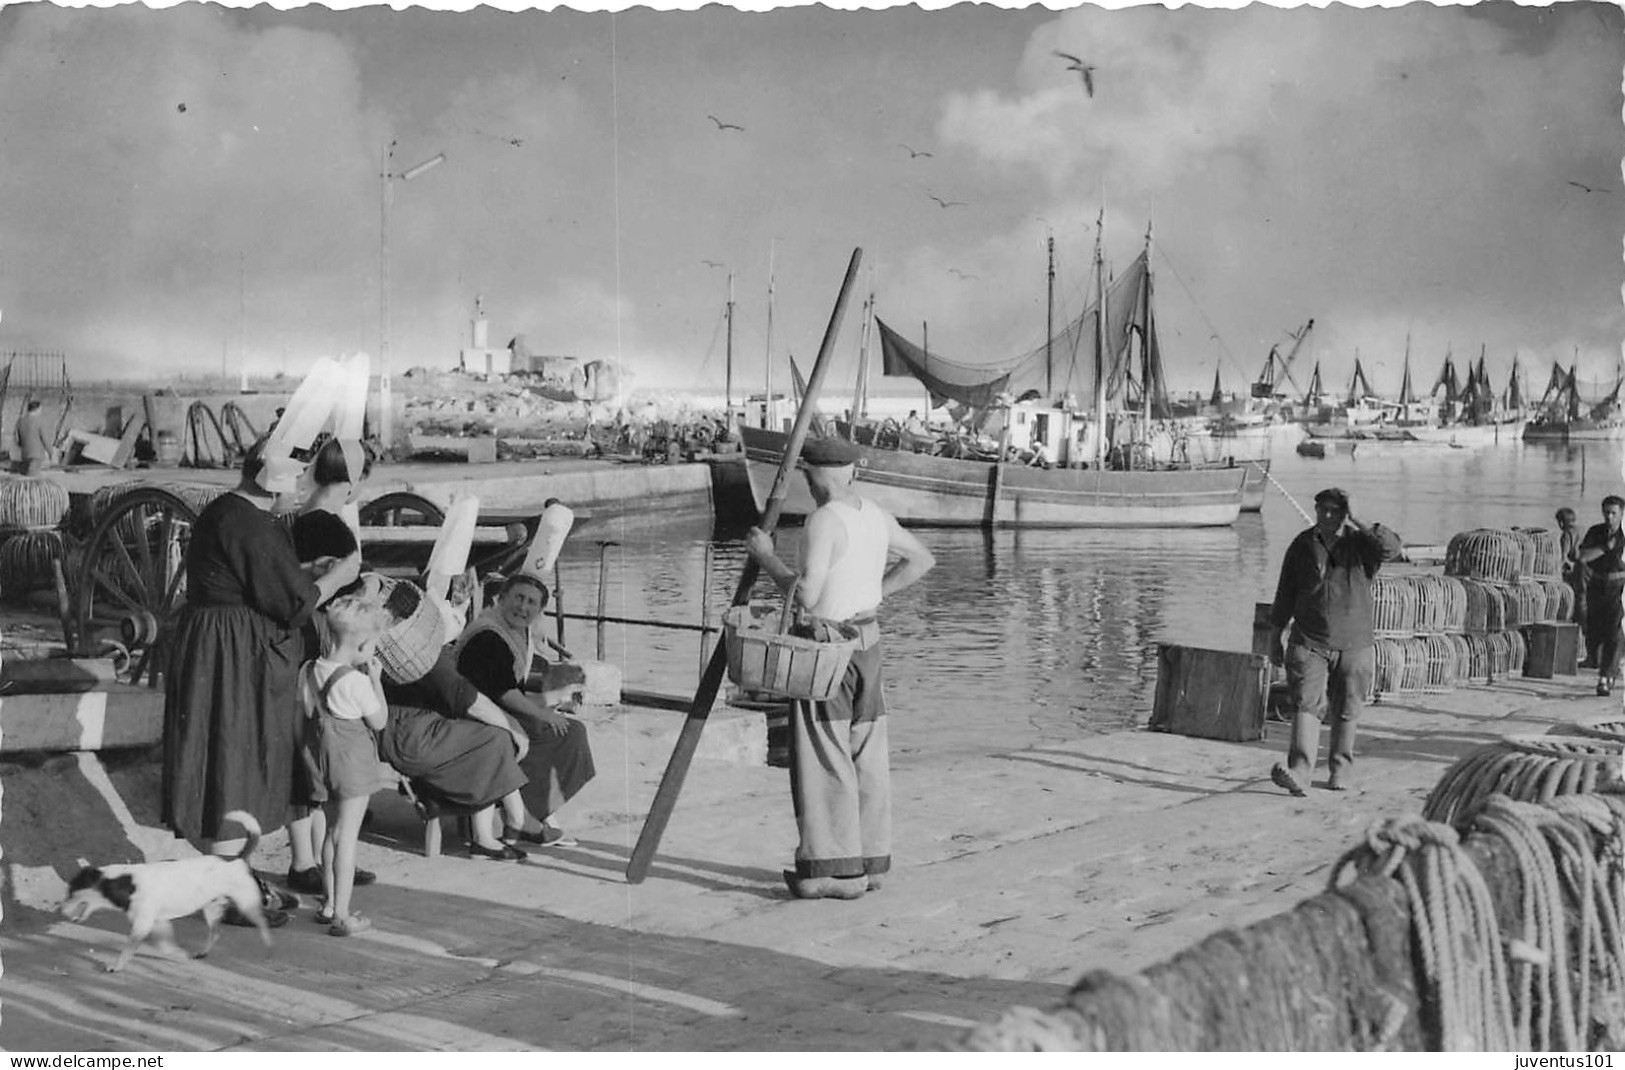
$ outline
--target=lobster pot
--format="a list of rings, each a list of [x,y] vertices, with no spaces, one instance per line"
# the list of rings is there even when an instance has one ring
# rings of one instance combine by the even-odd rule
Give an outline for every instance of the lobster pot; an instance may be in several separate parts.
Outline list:
[[[747,606],[736,606],[728,610],[723,620],[729,679],[738,686],[772,695],[815,701],[826,701],[838,692],[856,646],[854,642],[821,642],[773,631],[758,624]]]
[[[19,476],[0,477],[0,529],[31,531],[56,528],[68,513],[70,502],[69,492],[52,479]]]
[[[1521,579],[1515,589],[1518,617],[1516,625],[1508,624],[1509,629],[1550,619],[1546,614],[1547,600],[1547,589],[1541,580]]]
[[[1467,646],[1468,664],[1467,678],[1487,678],[1491,671],[1489,645],[1485,634],[1466,634],[1462,637]]]
[[[1406,693],[1419,693],[1425,690],[1428,673],[1428,647],[1425,640],[1415,637],[1397,640],[1403,661],[1400,680],[1400,691]]]
[[[1467,594],[1462,581],[1457,578],[1442,576],[1433,577],[1434,582],[1439,586],[1443,617],[1440,630],[1447,632],[1458,632],[1464,629],[1467,612]]]
[[[90,497],[90,524],[99,523],[105,514],[115,506],[119,499],[136,490],[149,487],[166,491],[178,498],[196,514],[201,514],[205,507],[229,488],[189,484],[133,480],[98,488]],[[121,532],[126,538],[137,538],[133,519],[127,524],[120,524]]]
[[[1482,580],[1492,583],[1513,583],[1519,578],[1523,557],[1523,546],[1512,531],[1504,529],[1476,529],[1454,535],[1447,544],[1444,570],[1446,575]]]
[[[1453,690],[1457,684],[1459,660],[1455,646],[1442,634],[1432,634],[1420,638],[1426,653],[1425,672],[1422,690],[1432,693],[1440,693]]]
[[[1527,652],[1527,647],[1520,632],[1516,631],[1492,632],[1486,636],[1489,652],[1490,672],[1498,677],[1520,672]]]
[[[1443,637],[1450,646],[1453,665],[1453,678],[1458,686],[1469,681],[1473,674],[1473,648],[1470,642],[1471,637],[1461,634],[1448,634]]]
[[[1462,620],[1462,630],[1471,633],[1481,633],[1486,631],[1492,602],[1499,614],[1499,597],[1490,585],[1472,579],[1457,579],[1463,588],[1464,608]]]
[[[1418,591],[1407,576],[1387,577],[1379,575],[1372,581],[1373,613],[1373,626],[1377,635],[1395,637],[1413,635],[1417,630]]]
[[[1535,565],[1538,551],[1536,542],[1526,529],[1515,527],[1507,529],[1519,546],[1519,578],[1530,574]]]
[[[0,544],[0,590],[7,599],[17,600],[34,590],[54,590],[53,560],[62,562],[65,580],[78,570],[70,568],[67,540],[58,531],[26,531],[11,536]]]
[[[1541,579],[1556,579],[1562,576],[1562,555],[1559,534],[1549,529],[1525,527],[1515,527],[1514,531],[1526,536],[1532,544],[1532,552],[1525,558],[1523,570],[1526,576]]]
[[[1373,678],[1372,692],[1367,698],[1396,694],[1401,690],[1404,665],[1404,654],[1398,639],[1380,638],[1374,643],[1375,667]]]
[[[1560,580],[1542,580],[1541,584],[1545,595],[1544,613],[1541,620],[1564,622],[1572,619],[1574,607],[1574,590],[1567,582]]]

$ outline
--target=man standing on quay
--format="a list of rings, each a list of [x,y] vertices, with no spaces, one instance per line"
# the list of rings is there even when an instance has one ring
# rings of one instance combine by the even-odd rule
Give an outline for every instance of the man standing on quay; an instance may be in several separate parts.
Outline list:
[[[876,612],[882,599],[918,581],[936,563],[930,551],[883,509],[859,496],[853,488],[858,448],[839,438],[808,439],[800,455],[816,509],[806,520],[800,575],[775,554],[771,537],[755,527],[747,535],[746,548],[768,576],[798,604],[794,634],[822,641],[856,638],[858,645],[837,695],[826,702],[794,701],[791,719],[791,792],[800,838],[793,870],[784,871],[785,882],[796,897],[854,899],[878,887],[890,867],[890,792],[887,724],[881,685],[881,647]]]
[[[1399,558],[1403,547],[1397,535],[1377,524],[1367,527],[1350,516],[1347,492],[1331,487],[1315,495],[1316,524],[1300,533],[1286,550],[1271,614],[1272,631],[1270,649],[1272,661],[1285,665],[1294,718],[1287,763],[1274,765],[1270,779],[1296,796],[1304,796],[1316,763],[1322,714],[1329,709],[1331,726],[1328,750],[1329,790],[1340,791],[1349,788],[1357,723],[1375,675],[1372,581],[1384,561]],[[1293,626],[1284,652],[1281,643],[1289,621]]]
[[[1625,533],[1622,529],[1622,520],[1625,516],[1625,499],[1610,494],[1602,500],[1603,521],[1588,528],[1580,543],[1576,558],[1586,567],[1586,622],[1587,660],[1595,664],[1598,672],[1597,695],[1609,695],[1619,672],[1621,628],[1625,613],[1622,609],[1622,597],[1625,593]]]

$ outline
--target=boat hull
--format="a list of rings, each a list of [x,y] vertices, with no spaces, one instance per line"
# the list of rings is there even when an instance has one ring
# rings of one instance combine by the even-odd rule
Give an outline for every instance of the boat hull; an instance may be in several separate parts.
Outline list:
[[[857,479],[864,495],[888,510],[904,525],[923,527],[1065,528],[1073,527],[1176,528],[1234,525],[1241,511],[1243,485],[1251,468],[1240,463],[1233,467],[1160,471],[1119,471],[1043,468],[948,458],[861,446]],[[749,478],[758,509],[765,511],[787,436],[780,432],[745,428],[744,437]],[[804,479],[791,479],[780,517],[802,518],[815,508]]]
[[[1525,425],[1520,421],[1510,421],[1496,424],[1468,425],[1456,425],[1407,428],[1408,433],[1421,442],[1444,444],[1464,448],[1478,448],[1521,441]]]
[[[1535,442],[1616,441],[1625,440],[1625,422],[1580,420],[1572,422],[1532,422],[1525,425],[1522,437],[1524,441]]]

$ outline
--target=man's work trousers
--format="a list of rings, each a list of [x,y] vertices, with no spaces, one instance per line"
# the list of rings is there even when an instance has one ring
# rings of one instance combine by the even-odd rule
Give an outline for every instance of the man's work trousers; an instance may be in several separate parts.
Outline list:
[[[1625,621],[1625,609],[1622,605],[1622,596],[1625,592],[1625,580],[1593,576],[1588,579],[1587,600],[1587,627],[1586,634],[1588,658],[1595,662],[1599,676],[1613,680],[1620,672],[1621,635],[1622,621]]]
[[[881,691],[880,644],[855,652],[838,696],[826,702],[794,701],[791,714],[791,791],[800,840],[794,859],[798,878],[844,878],[889,872],[891,807],[887,724]]]
[[[1328,764],[1333,772],[1352,767],[1358,721],[1375,678],[1375,647],[1371,645],[1344,651],[1330,650],[1296,641],[1288,646],[1285,657],[1287,681],[1295,713],[1287,765],[1293,772],[1306,777],[1315,770],[1322,717],[1329,715],[1330,721]]]

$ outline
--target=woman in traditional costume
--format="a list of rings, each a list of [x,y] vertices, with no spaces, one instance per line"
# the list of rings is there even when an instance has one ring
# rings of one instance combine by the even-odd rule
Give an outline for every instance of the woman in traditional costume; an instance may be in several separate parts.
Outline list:
[[[238,486],[210,502],[193,526],[185,561],[187,601],[176,618],[165,688],[162,818],[176,833],[197,844],[212,843],[216,853],[233,854],[242,841],[218,841],[225,813],[238,808],[254,815],[265,829],[284,825],[289,818],[301,724],[295,686],[304,648],[300,630],[318,606],[359,575],[359,553],[338,560],[318,578],[301,567],[289,536],[269,513],[277,493],[291,493],[300,465],[287,457],[267,456],[263,441],[245,456]],[[269,920],[279,925],[287,916],[277,911]]]
[[[472,622],[455,644],[457,671],[521,725],[531,741],[530,753],[520,764],[530,780],[522,793],[527,810],[539,820],[539,828],[509,828],[509,837],[546,846],[571,846],[575,842],[549,819],[596,774],[585,724],[557,710],[562,693],[546,691],[545,675],[532,672],[534,652],[532,627],[548,600],[548,590],[538,575],[522,572],[511,576],[503,585],[495,603]]]

